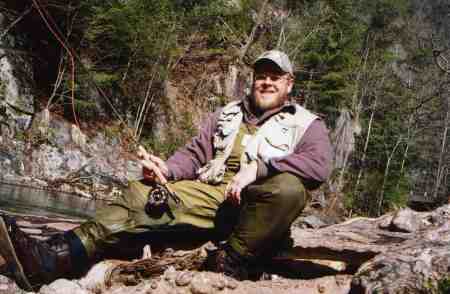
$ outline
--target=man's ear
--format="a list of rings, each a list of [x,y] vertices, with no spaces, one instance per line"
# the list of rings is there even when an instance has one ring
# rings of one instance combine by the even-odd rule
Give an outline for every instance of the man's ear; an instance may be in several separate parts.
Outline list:
[[[290,94],[293,88],[294,84],[294,79],[292,78],[291,77],[288,81],[288,87],[287,91],[288,89],[288,94]]]

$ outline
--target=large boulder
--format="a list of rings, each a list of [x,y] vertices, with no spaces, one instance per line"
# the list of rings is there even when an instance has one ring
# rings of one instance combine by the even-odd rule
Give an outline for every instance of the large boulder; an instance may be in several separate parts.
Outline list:
[[[30,125],[34,108],[34,98],[32,94],[33,84],[34,79],[31,60],[24,52],[15,46],[15,40],[10,34],[0,37],[0,136],[13,137],[25,131]],[[5,16],[0,13],[0,31],[4,32],[8,29],[9,24]]]

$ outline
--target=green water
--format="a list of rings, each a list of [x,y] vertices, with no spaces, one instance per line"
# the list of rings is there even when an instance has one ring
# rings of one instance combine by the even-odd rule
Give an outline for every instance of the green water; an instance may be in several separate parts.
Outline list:
[[[64,193],[59,193],[11,185],[4,184],[0,184],[0,210],[16,213],[22,213],[41,216],[85,219],[94,215],[96,208],[102,205],[101,203],[91,200]]]

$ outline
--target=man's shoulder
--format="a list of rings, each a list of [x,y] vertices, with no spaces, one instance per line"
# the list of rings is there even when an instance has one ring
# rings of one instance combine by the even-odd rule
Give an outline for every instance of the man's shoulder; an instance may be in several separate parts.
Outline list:
[[[240,100],[236,100],[230,102],[223,107],[218,110],[219,114],[228,116],[229,114],[233,114],[240,113],[242,110],[242,101]]]
[[[242,100],[234,100],[232,101],[227,103],[227,104],[221,109],[224,110],[230,109],[238,107],[240,108],[242,104]]]
[[[311,111],[309,110],[297,103],[292,103],[288,106],[290,106],[291,111],[290,111],[285,112],[291,115],[287,115],[289,119],[294,121],[297,122],[304,122],[302,123],[308,122],[308,126],[312,121],[321,118],[315,114]]]

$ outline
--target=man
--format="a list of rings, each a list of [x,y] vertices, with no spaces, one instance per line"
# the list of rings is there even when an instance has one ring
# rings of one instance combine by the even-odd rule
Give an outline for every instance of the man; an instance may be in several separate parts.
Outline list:
[[[95,218],[70,231],[44,242],[33,240],[18,229],[14,221],[8,218],[0,218],[0,252],[10,264],[18,283],[25,288],[31,288],[31,283],[48,282],[86,268],[89,262],[106,251],[123,246],[125,240],[134,240],[149,233],[179,232],[189,230],[213,230],[226,240],[220,247],[213,263],[213,269],[239,279],[246,279],[250,276],[248,271],[256,259],[270,255],[289,237],[291,224],[301,212],[307,200],[306,188],[315,188],[325,181],[330,172],[331,149],[326,126],[317,116],[288,99],[295,80],[293,67],[287,55],[275,49],[264,53],[255,61],[252,94],[239,101],[232,102],[211,116],[204,122],[198,135],[166,161],[148,154],[142,148],[138,153],[148,185],[141,181],[132,181],[119,200],[105,208],[98,211]],[[222,210],[236,212],[234,220],[226,213],[227,218],[220,219]]]

